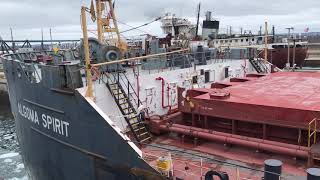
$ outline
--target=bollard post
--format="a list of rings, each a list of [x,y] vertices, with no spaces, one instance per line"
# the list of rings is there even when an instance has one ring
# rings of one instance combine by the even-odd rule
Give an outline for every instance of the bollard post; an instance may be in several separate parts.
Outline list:
[[[310,168],[306,170],[307,174],[307,180],[319,180],[320,178],[320,169],[318,168]]]
[[[269,159],[264,162],[265,165],[264,170],[265,171],[264,174],[264,180],[279,180],[279,179],[281,176],[282,166],[282,162],[278,160],[273,159]]]

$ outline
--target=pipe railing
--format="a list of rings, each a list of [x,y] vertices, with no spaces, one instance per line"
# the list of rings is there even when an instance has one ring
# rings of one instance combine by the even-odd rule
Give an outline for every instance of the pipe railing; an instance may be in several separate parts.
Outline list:
[[[144,59],[149,58],[161,56],[177,53],[182,52],[186,52],[190,50],[188,49],[181,49],[183,50],[179,50],[170,52],[154,54],[145,56],[136,57],[124,59],[119,60],[115,61],[106,62],[94,64],[91,64],[91,66],[96,67],[104,65],[108,65],[120,63],[135,61]]]
[[[134,88],[125,74],[126,73],[123,73],[117,72],[117,75],[113,74],[115,73],[110,73],[114,81],[112,82],[122,86],[123,85],[125,86],[123,90],[124,90],[124,93],[127,90],[128,101],[129,100],[133,99],[133,101],[137,107],[137,108],[142,104],[140,99],[139,98],[139,97],[134,89]],[[124,77],[126,78],[123,78]]]
[[[316,144],[317,130],[317,123],[318,119],[316,118],[315,118],[309,122],[308,125],[308,147],[312,146],[311,145],[311,139],[313,136],[313,144]]]

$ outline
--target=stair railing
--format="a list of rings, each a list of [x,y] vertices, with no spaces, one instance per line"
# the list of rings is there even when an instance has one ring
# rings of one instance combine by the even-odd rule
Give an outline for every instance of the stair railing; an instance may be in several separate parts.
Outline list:
[[[313,136],[313,144],[316,144],[317,132],[317,123],[318,119],[316,118],[315,118],[309,122],[308,127],[308,147],[312,146],[311,145],[311,139]]]

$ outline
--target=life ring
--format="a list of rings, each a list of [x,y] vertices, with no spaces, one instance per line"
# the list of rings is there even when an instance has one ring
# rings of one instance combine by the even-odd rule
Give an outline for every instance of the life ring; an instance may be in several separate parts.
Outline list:
[[[101,74],[98,68],[97,67],[93,67],[91,68],[92,76],[92,80],[95,81],[99,79]]]

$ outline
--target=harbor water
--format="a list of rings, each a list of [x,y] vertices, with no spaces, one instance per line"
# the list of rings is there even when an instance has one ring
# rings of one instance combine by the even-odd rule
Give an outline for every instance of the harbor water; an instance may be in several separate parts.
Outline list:
[[[16,134],[15,125],[14,119],[11,113],[10,108],[8,97],[7,93],[0,92],[0,180],[26,180],[28,179],[25,172],[24,165],[21,159],[19,147]]]

